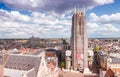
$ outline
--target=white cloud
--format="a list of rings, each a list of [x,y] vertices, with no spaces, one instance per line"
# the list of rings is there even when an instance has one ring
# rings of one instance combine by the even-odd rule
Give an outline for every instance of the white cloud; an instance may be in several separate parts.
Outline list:
[[[87,24],[88,28],[88,32],[93,33],[99,30],[99,26],[95,23],[89,23]]]
[[[31,20],[27,15],[21,15],[18,11],[14,11],[8,12],[4,10],[0,9],[0,18],[5,20],[6,21],[14,20],[15,21],[28,22]]]
[[[61,14],[56,13],[53,11],[45,13],[37,12],[33,12],[29,15],[24,15],[17,11],[13,11],[9,12],[1,9],[0,12],[0,24],[1,22],[0,29],[0,39],[1,37],[10,38],[14,37],[17,38],[27,38],[33,35],[39,37],[63,37],[70,37],[71,29],[71,18],[72,12],[70,11],[65,12],[67,13]],[[91,21],[87,24],[88,28],[88,34],[95,35],[93,34],[97,34],[97,36],[102,36],[106,35],[106,36],[110,35],[115,36],[116,33],[116,36],[119,36],[120,31],[119,27],[112,23],[116,23],[116,20],[119,24],[119,13],[114,14],[110,15],[106,15],[98,16],[94,13],[91,13],[89,18],[90,18]],[[104,19],[104,24],[103,22]]]
[[[74,6],[79,4],[79,7],[82,8],[83,6],[83,5],[87,8],[92,8],[96,6],[104,5],[105,4],[109,4],[114,2],[114,0],[1,0],[1,2],[2,2],[9,7],[15,9],[27,10],[36,11],[40,10],[49,11],[54,10],[58,13],[62,13],[68,10],[70,10],[74,8]]]
[[[33,35],[39,37],[61,37],[63,36],[68,37],[70,33],[69,31],[72,29],[70,29],[71,27],[71,21],[70,19],[72,18],[66,17],[71,15],[64,14],[64,15],[65,16],[61,17],[62,15],[60,15],[54,12],[41,13],[39,12],[33,12],[29,15],[24,15],[17,11],[13,11],[9,12],[5,10],[0,9],[0,24],[1,22],[0,29],[0,36],[1,34],[0,38],[4,37],[7,38],[14,38],[12,37],[19,38],[27,38]]]
[[[108,34],[109,33],[110,34],[120,32],[120,30],[111,24],[104,24],[102,29],[101,27],[102,34],[103,33]]]
[[[90,17],[89,15],[91,21],[94,22],[98,21],[99,17],[94,13],[90,13]]]
[[[94,0],[96,3],[100,5],[112,3],[115,1],[113,0]]]
[[[93,22],[98,22],[104,24],[113,23],[117,24],[120,24],[120,13],[113,14],[109,15],[105,15],[97,16],[95,13],[91,13],[90,16],[90,20]]]
[[[90,20],[88,24],[87,23],[88,29],[88,33],[91,38],[91,36],[94,37],[120,37],[120,26],[119,28],[120,20],[120,13],[113,14],[109,15],[104,15],[98,16],[94,13],[91,13],[89,16]]]
[[[114,34],[116,33],[117,36],[119,34],[120,36],[119,32],[120,34],[120,29],[111,24],[105,24],[99,25],[95,23],[89,23],[87,24],[88,28],[88,33],[91,34],[95,35],[96,34],[101,35],[98,37],[103,37],[101,36],[106,35],[106,38],[108,35],[115,36]]]

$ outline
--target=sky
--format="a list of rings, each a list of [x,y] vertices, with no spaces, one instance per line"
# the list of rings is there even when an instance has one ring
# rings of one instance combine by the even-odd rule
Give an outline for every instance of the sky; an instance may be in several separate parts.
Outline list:
[[[72,17],[75,6],[79,12],[83,7],[86,9],[87,33],[88,38],[120,38],[120,0],[0,0],[0,38],[29,38],[32,36],[42,38],[70,38],[71,36]]]

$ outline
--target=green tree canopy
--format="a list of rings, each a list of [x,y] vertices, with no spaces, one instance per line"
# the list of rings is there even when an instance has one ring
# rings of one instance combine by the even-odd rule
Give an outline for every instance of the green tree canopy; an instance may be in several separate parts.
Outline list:
[[[97,46],[93,49],[94,53],[98,51],[99,49],[100,51],[100,47],[98,46]]]
[[[62,60],[61,67],[65,67],[65,62],[63,61]]]

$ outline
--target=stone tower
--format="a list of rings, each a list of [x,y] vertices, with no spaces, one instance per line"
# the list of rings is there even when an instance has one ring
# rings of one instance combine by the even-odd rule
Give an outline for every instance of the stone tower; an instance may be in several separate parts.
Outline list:
[[[80,11],[76,11],[76,10],[75,8],[74,13],[72,19],[72,27],[71,31],[72,29],[71,33],[72,31],[71,36],[72,34],[71,39],[71,43],[72,57],[72,66],[74,70],[86,71],[87,68],[88,70],[88,52],[87,54],[88,44],[87,32],[86,25],[86,19],[85,10]]]

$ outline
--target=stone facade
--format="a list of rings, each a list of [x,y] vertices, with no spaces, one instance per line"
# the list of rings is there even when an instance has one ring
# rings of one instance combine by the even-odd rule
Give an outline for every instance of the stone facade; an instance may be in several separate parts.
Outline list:
[[[74,10],[74,13],[72,19],[72,27],[71,31],[72,29],[71,33],[72,31],[71,35],[72,33],[71,39],[71,43],[72,57],[72,66],[74,70],[79,70],[84,71],[86,67],[87,69],[88,67],[88,59],[87,61],[88,57],[87,53],[88,55],[87,51],[88,47],[88,41],[87,34],[86,30],[87,32],[86,27],[86,19],[85,10],[79,11]]]
[[[4,77],[3,74],[3,67],[4,69],[3,65],[0,65],[0,77]]]

